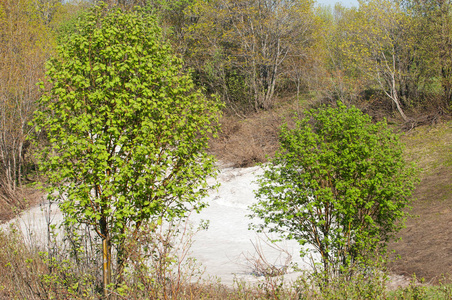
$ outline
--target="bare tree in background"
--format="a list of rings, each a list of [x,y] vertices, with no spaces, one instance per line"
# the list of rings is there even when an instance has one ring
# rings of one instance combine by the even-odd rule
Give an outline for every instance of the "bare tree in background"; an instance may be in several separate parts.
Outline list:
[[[36,106],[36,100],[40,97],[40,92],[36,83],[43,78],[45,61],[51,47],[51,40],[45,27],[34,0],[5,0],[0,3],[0,198],[11,206],[16,205],[19,197],[18,189],[22,184],[27,171],[26,166],[27,151],[28,145],[27,139],[32,129],[29,124]]]
[[[199,60],[200,72],[216,75],[216,81],[225,81],[223,94],[227,96],[235,89],[247,89],[246,93],[239,95],[248,99],[255,111],[262,109],[266,110],[273,107],[277,84],[282,74],[286,73],[284,63],[288,57],[302,57],[310,46],[315,25],[313,18],[310,2],[301,0],[284,1],[280,0],[273,1],[265,0],[216,0],[207,2],[199,0],[187,11],[192,17],[194,21],[192,25],[187,28],[187,38],[191,43],[192,60]],[[206,61],[213,61],[213,68],[206,69]],[[228,74],[234,76],[232,82],[228,81]]]

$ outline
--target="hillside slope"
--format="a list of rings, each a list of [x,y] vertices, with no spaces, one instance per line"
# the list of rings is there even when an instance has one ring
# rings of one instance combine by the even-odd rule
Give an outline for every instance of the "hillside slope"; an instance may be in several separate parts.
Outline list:
[[[406,228],[399,232],[400,242],[390,244],[390,250],[394,250],[393,258],[400,257],[390,264],[392,271],[398,274],[410,276],[415,273],[418,278],[425,278],[426,282],[436,283],[441,279],[441,275],[452,272],[452,122],[447,122],[432,127],[428,126],[422,127],[405,134],[402,140],[406,143],[406,154],[407,160],[416,162],[422,170],[420,176],[421,180],[414,194],[411,214],[415,217],[407,219]]]

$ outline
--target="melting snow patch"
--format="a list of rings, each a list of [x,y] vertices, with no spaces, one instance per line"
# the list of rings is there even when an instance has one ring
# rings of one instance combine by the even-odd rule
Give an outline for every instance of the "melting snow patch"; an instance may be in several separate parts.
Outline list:
[[[265,260],[268,265],[273,267],[271,271],[292,272],[288,266],[288,255],[292,257],[292,262],[296,263],[300,269],[309,269],[309,264],[299,258],[300,245],[294,241],[285,241],[274,246],[266,243],[266,235],[260,235],[248,229],[248,225],[251,221],[246,217],[250,212],[247,207],[256,202],[253,191],[257,188],[256,177],[264,172],[259,166],[249,168],[224,168],[218,176],[218,180],[221,185],[217,191],[213,191],[205,201],[210,205],[199,213],[190,215],[190,221],[196,226],[205,220],[209,220],[209,229],[198,232],[194,237],[190,256],[196,258],[206,269],[205,276],[220,278],[222,283],[232,285],[234,278],[252,283],[259,280],[259,275],[263,275],[262,269],[256,268],[255,262]],[[12,221],[18,224],[26,236],[44,242],[47,237],[47,222],[54,224],[62,223],[62,216],[56,205],[49,206],[48,202],[24,212],[19,218]],[[298,273],[286,274],[286,278],[295,279]]]

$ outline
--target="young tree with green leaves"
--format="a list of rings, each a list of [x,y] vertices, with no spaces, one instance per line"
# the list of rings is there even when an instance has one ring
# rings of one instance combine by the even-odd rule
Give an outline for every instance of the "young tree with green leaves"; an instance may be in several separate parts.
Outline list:
[[[408,9],[413,13],[413,17],[416,22],[415,39],[419,54],[418,68],[425,83],[425,87],[420,84],[417,88],[422,89],[433,96],[432,98],[439,98],[444,100],[444,104],[448,106],[452,105],[452,2],[448,0],[444,1],[429,0],[421,1],[409,0],[404,2]]]
[[[387,242],[401,227],[406,216],[405,209],[408,205],[416,180],[416,169],[411,165],[407,165],[403,158],[403,148],[399,141],[398,136],[391,131],[384,122],[373,124],[370,118],[354,107],[348,108],[339,102],[337,107],[324,107],[311,111],[302,119],[297,121],[294,129],[283,126],[280,137],[280,149],[259,180],[259,189],[255,192],[259,202],[251,207],[252,211],[251,217],[262,219],[264,223],[252,226],[260,230],[266,230],[278,233],[281,237],[296,240],[302,245],[311,244],[320,255],[326,277],[343,273],[353,262],[364,262],[374,250],[384,248]]]
[[[96,231],[103,241],[104,259],[104,292],[110,283],[112,246],[117,250],[116,278],[120,278],[122,270],[127,260],[125,245],[126,236],[134,238],[144,223],[183,218],[193,209],[198,211],[206,205],[201,201],[211,187],[206,179],[216,174],[214,159],[205,152],[209,137],[216,134],[219,115],[219,105],[207,100],[200,90],[195,89],[190,76],[181,72],[182,62],[173,55],[171,48],[161,37],[161,31],[152,17],[139,11],[124,12],[119,9],[108,10],[104,4],[91,10],[80,22],[75,33],[58,50],[58,55],[49,62],[47,74],[51,87],[39,101],[40,109],[35,115],[34,122],[39,130],[47,136],[49,143],[41,152],[41,166],[47,177],[49,198],[57,201],[68,225],[83,223]]]
[[[321,74],[316,78],[318,82],[314,88],[315,91],[321,95],[320,97],[333,103],[339,100],[347,105],[357,102],[363,90],[363,78],[359,72],[359,66],[351,62],[346,54],[350,45],[346,45],[348,34],[347,29],[350,23],[353,23],[356,13],[357,7],[347,8],[338,3],[334,7],[328,6],[320,6],[317,12],[323,22],[322,30],[323,36],[322,40],[323,44],[320,48],[324,51],[323,69],[316,73]]]

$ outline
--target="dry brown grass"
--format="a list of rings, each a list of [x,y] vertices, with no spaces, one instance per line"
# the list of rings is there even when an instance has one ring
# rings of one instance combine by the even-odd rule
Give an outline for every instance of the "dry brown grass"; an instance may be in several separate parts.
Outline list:
[[[221,120],[221,131],[218,138],[211,141],[210,148],[218,160],[224,164],[234,167],[246,167],[267,161],[268,157],[273,157],[279,146],[279,140],[278,140],[280,128],[284,123],[292,123],[292,118],[297,114],[301,114],[305,108],[312,104],[311,100],[306,100],[298,102],[290,98],[279,100],[275,108],[270,111],[263,111],[243,119],[235,115],[230,115],[224,116]]]
[[[146,256],[144,264],[143,257],[135,257],[128,267],[124,275],[122,283],[109,289],[110,293],[109,299],[126,299],[130,300],[149,299],[280,299],[297,299],[297,292],[283,282],[281,278],[267,278],[260,287],[254,286],[238,281],[232,286],[226,286],[214,279],[201,279],[201,274],[191,267],[187,269],[182,265],[177,265],[184,260],[189,247],[182,249],[182,256],[176,246],[179,238],[184,238],[185,233],[181,235],[179,230],[187,230],[183,228],[174,228],[163,235],[159,232],[151,231],[146,236],[138,240],[139,245],[134,247],[136,253],[152,249]],[[104,299],[101,294],[101,275],[96,270],[101,264],[101,257],[92,253],[85,259],[75,259],[60,241],[53,247],[54,251],[50,254],[36,244],[30,244],[17,228],[12,227],[6,230],[0,230],[0,238],[2,245],[0,252],[0,299]],[[182,243],[182,247],[190,246],[190,238]],[[158,251],[154,251],[156,246]]]
[[[414,273],[420,278],[425,278],[427,282],[438,282],[442,274],[450,273],[452,269],[452,146],[452,122],[446,122],[433,126],[426,126],[417,128],[406,133],[402,140],[407,144],[405,153],[408,161],[415,162],[422,170],[420,177],[421,181],[414,193],[413,209],[410,213],[418,217],[407,219],[406,228],[400,232],[399,236],[402,240],[397,243],[393,243],[389,246],[401,258],[390,264],[394,272],[401,275],[410,276]]]
[[[266,116],[259,116],[244,120],[240,120],[235,117],[224,117],[221,122],[222,127],[222,131],[219,137],[211,143],[211,149],[219,161],[228,165],[235,167],[246,167],[251,166],[257,163],[261,163],[266,161],[266,156],[272,156],[278,147],[278,129],[282,122],[280,117],[276,115],[268,115]]]
[[[34,205],[38,204],[42,199],[43,192],[35,188],[31,187],[19,187],[14,190],[7,193],[2,193],[0,190],[0,224],[4,223],[12,219],[25,209]]]

